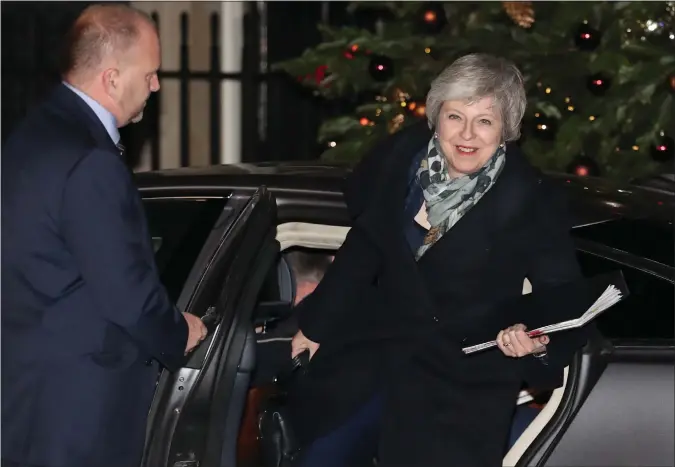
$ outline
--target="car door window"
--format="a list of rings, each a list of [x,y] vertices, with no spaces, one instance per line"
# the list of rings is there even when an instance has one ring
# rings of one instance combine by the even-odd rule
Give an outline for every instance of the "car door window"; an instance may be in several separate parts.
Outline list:
[[[599,329],[605,337],[617,340],[674,339],[674,315],[675,306],[674,299],[675,290],[672,283],[661,278],[645,272],[590,253],[579,251],[578,256],[585,277],[591,276],[615,270],[621,269],[630,292],[629,296],[623,301],[606,311],[597,318],[596,323]]]
[[[222,211],[225,201],[221,199],[177,198],[147,198],[143,200],[155,254],[157,264],[161,279],[172,301],[176,302],[193,265],[215,223]]]

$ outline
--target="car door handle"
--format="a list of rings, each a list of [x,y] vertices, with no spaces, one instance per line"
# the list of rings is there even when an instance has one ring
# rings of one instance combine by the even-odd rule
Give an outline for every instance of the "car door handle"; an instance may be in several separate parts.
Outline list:
[[[210,306],[202,317],[201,319],[202,321],[207,327],[211,325],[217,325],[219,321],[219,317],[217,313],[216,312],[216,307],[214,306]]]

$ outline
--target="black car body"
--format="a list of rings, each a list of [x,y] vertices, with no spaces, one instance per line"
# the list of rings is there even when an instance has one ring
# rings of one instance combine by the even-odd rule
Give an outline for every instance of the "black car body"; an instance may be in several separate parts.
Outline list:
[[[343,234],[350,225],[341,191],[348,167],[318,163],[248,164],[170,170],[137,175],[157,250],[157,260],[163,280],[179,308],[205,317],[211,334],[178,373],[162,373],[149,417],[143,467],[236,466],[236,445],[246,396],[256,364],[254,314],[266,301],[289,300],[278,255],[288,243],[279,232],[293,232],[284,226],[306,228],[325,227],[325,232]],[[548,403],[505,458],[504,465],[533,466],[598,466],[673,465],[674,411],[673,403],[675,346],[674,329],[673,198],[637,188],[615,186],[605,181],[551,174],[552,179],[566,189],[576,221],[574,235],[582,268],[587,276],[621,268],[632,295],[597,319],[603,340],[589,342],[566,370],[565,386],[555,390]],[[340,243],[327,234],[325,241],[337,248]]]

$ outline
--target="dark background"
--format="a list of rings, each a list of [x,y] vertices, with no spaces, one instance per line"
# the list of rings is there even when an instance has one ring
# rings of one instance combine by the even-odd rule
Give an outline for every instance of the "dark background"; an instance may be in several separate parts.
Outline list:
[[[258,55],[260,19],[254,10],[246,13],[245,28],[245,49],[241,79],[243,84],[242,147],[243,162],[270,160],[305,160],[317,158],[322,150],[315,141],[321,119],[340,110],[342,103],[325,101],[315,96],[292,77],[279,73],[260,73]],[[2,124],[1,133],[3,144],[14,125],[59,81],[61,45],[66,32],[79,13],[89,5],[97,2],[44,2],[4,2],[0,4],[2,39]],[[346,13],[347,2],[267,2],[267,60],[269,64],[300,55],[307,48],[321,42],[317,24],[322,21],[335,25],[369,23],[371,19],[363,16],[356,18]],[[154,112],[141,123],[123,128],[122,134],[130,156],[129,164],[133,165],[144,142],[156,137],[158,112]],[[266,118],[261,122],[256,108],[258,87],[263,82],[267,83]],[[249,9],[256,3],[246,2]]]

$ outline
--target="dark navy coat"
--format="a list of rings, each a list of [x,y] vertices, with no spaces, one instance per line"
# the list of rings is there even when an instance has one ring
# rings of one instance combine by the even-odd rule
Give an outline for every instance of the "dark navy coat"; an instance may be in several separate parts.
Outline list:
[[[298,305],[299,327],[309,339],[322,344],[308,365],[308,373],[291,388],[289,398],[300,443],[305,445],[337,428],[377,393],[384,396],[378,465],[389,467],[428,466],[495,467],[501,464],[517,396],[523,381],[535,388],[555,388],[562,384],[564,367],[569,365],[575,352],[588,340],[586,329],[553,335],[548,346],[548,366],[531,356],[511,359],[495,349],[466,357],[461,351],[462,343],[477,331],[496,337],[504,308],[496,305],[521,297],[524,279],[528,278],[535,291],[581,278],[563,196],[548,183],[513,144],[508,146],[505,167],[492,189],[417,262],[404,232],[413,220],[405,207],[410,185],[411,164],[433,134],[423,122],[382,141],[356,168],[346,184],[345,197],[354,224],[317,290]],[[553,308],[540,313],[555,315]]]
[[[187,338],[187,323],[170,301],[159,279],[142,204],[131,174],[99,118],[81,98],[62,84],[38,107],[14,130],[2,152],[2,461],[45,467],[137,467],[142,453],[146,423],[160,364],[172,370],[181,365]]]

